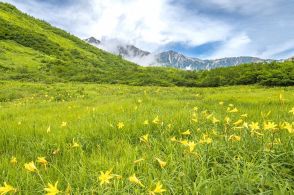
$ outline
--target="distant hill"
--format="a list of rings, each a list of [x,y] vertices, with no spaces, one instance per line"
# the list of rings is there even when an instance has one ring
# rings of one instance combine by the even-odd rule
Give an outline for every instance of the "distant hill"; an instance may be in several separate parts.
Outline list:
[[[150,58],[150,53],[141,50],[131,45],[119,49],[120,56],[111,54],[91,45],[80,39],[60,29],[56,28],[45,22],[34,18],[20,11],[10,4],[0,2],[0,80],[12,80],[53,83],[54,82],[84,82],[116,84],[139,85],[176,86],[201,87],[213,87],[227,85],[235,85],[258,84],[270,86],[283,86],[294,85],[294,62],[288,61],[281,63],[276,62],[266,63],[255,63],[233,67],[210,69],[212,70],[188,71],[180,70],[175,68],[159,67],[143,67],[123,59],[123,55],[131,57],[139,56],[138,60],[143,57]],[[170,52],[165,55],[161,55],[162,59],[170,60]],[[185,61],[183,56],[175,54],[178,60]],[[95,44],[100,44],[104,41],[99,42],[96,40]]]
[[[117,55],[121,55],[125,59],[144,66],[160,66],[176,68],[186,70],[208,70],[216,68],[223,67],[236,66],[241,64],[256,63],[272,62],[274,60],[266,60],[254,57],[240,56],[242,57],[231,57],[219,59],[211,60],[203,60],[198,58],[194,58],[188,57],[180,53],[173,51],[169,51],[158,53],[151,53],[140,49],[132,45],[124,43],[118,40],[107,40],[101,41],[93,37],[89,37],[91,38],[85,39],[85,41],[99,48],[107,51]]]

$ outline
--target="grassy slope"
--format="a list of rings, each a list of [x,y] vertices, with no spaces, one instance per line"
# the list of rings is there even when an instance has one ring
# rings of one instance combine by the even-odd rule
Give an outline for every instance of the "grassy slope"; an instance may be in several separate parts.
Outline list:
[[[274,132],[263,130],[258,130],[264,136],[252,135],[246,127],[235,129],[233,123],[241,118],[248,123],[258,122],[262,129],[264,121],[272,121],[276,123],[293,122],[294,116],[288,112],[294,105],[293,88],[276,88],[268,90],[256,87],[232,87],[196,89],[188,88],[133,87],[114,85],[74,84],[54,84],[48,85],[40,84],[1,82],[0,87],[0,135],[0,174],[1,182],[6,181],[21,190],[22,194],[42,194],[44,185],[36,174],[26,172],[23,167],[24,163],[34,161],[39,156],[45,156],[49,162],[47,171],[37,163],[40,174],[45,183],[59,181],[59,188],[63,190],[70,184],[74,194],[91,193],[106,194],[141,193],[146,194],[160,180],[168,193],[181,194],[228,194],[275,193],[282,194],[293,191],[294,149],[293,136],[284,129]],[[100,186],[97,178],[101,172],[112,168],[113,172],[124,177],[120,180],[112,179],[110,184]],[[195,151],[198,155],[186,153],[186,146],[169,140],[173,135],[178,139],[193,141],[197,143]],[[144,188],[131,184],[127,178],[134,173],[137,175],[145,186]],[[208,145],[198,143],[205,133],[214,140]],[[167,162],[167,166],[162,170],[158,165],[155,156]],[[213,124],[204,110],[214,115],[221,122]],[[226,112],[229,103],[238,108],[239,112],[235,113]],[[228,141],[230,134],[241,136],[241,142]],[[139,137],[149,133],[149,144],[141,143]],[[14,166],[8,162],[13,155],[17,158],[18,164]],[[153,124],[152,121],[157,115],[164,124]],[[81,148],[71,148],[73,139],[80,144]],[[137,165],[132,162],[142,157],[147,159]],[[115,126],[122,121],[126,126],[121,130]],[[192,135],[186,136],[180,134],[189,128]],[[231,118],[229,125],[225,125],[225,115]],[[268,117],[262,117],[261,112],[265,113],[273,111]],[[149,120],[150,125],[143,125],[144,120]],[[67,127],[61,127],[61,122],[67,122]],[[52,152],[59,148],[59,152],[56,156]],[[191,118],[198,118],[198,123],[193,122]],[[248,114],[248,118],[240,117],[244,113]],[[45,133],[50,125],[51,133]],[[285,100],[279,100],[280,93]],[[219,105],[219,101],[224,101],[224,105]],[[200,110],[193,110],[196,105]]]

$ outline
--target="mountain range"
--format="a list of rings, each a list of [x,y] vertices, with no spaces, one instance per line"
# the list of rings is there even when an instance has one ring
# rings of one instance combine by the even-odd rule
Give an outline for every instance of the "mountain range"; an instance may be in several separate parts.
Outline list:
[[[241,64],[254,63],[266,63],[274,60],[256,58],[256,57],[243,56],[239,57],[230,57],[212,60],[205,60],[197,58],[188,57],[180,53],[173,51],[172,50],[158,53],[153,53],[146,51],[140,49],[133,45],[127,44],[121,41],[114,39],[104,39],[101,41],[93,37],[89,37],[91,38],[85,39],[85,41],[101,49],[105,50],[114,54],[119,55],[128,60],[143,66],[159,66],[170,67],[187,70],[208,70],[220,67],[236,66]]]

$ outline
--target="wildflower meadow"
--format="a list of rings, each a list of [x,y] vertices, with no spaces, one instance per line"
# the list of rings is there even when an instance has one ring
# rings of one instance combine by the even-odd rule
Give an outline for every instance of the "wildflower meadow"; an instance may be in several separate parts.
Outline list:
[[[294,194],[294,88],[266,88],[254,86],[207,88],[161,87],[141,87],[117,85],[77,84],[45,84],[10,82],[2,81],[0,85],[0,182],[0,194],[111,194],[279,194]]]

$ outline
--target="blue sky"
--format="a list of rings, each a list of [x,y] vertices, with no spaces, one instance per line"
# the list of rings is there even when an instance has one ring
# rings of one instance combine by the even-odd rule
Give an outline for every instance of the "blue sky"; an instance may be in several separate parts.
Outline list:
[[[121,40],[128,43],[133,44],[145,50],[156,52],[164,50],[175,50],[189,56],[203,58],[216,58],[236,56],[254,56],[264,58],[272,58],[276,59],[287,58],[294,55],[294,0],[86,0],[4,0],[13,4],[21,10],[46,21],[71,33],[82,38],[94,36],[100,39],[106,37]]]

